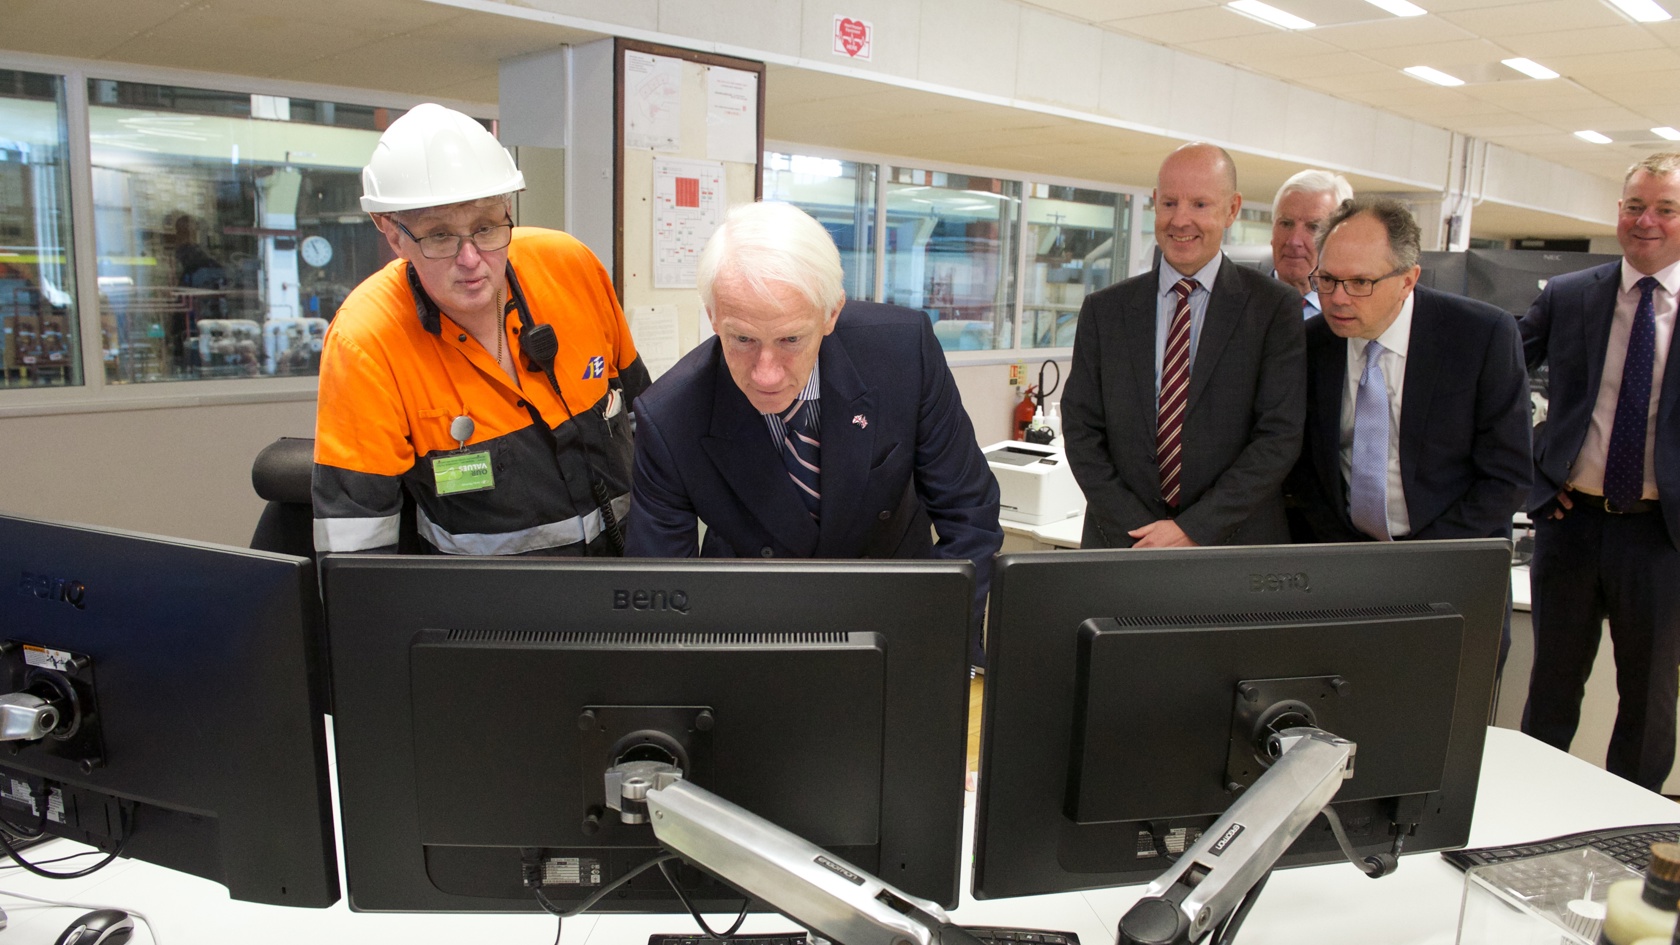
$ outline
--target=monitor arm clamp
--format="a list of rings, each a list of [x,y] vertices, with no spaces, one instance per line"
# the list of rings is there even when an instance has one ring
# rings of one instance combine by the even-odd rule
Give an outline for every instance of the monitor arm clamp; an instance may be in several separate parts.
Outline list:
[[[1148,886],[1143,897],[1120,919],[1118,945],[1177,945],[1196,942],[1238,908],[1247,894],[1329,803],[1345,779],[1353,776],[1354,743],[1316,728],[1298,727],[1270,735],[1269,744],[1277,760],[1171,867]]]
[[[617,764],[605,773],[606,803],[627,823],[649,823],[660,845],[772,907],[825,939],[850,945],[981,945],[978,941],[953,923],[941,906],[905,893],[792,833],[684,779],[682,770],[663,762],[636,761]]]

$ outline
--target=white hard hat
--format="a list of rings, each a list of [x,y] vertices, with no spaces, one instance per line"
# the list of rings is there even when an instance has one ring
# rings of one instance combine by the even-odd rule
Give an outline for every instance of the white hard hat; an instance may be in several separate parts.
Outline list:
[[[447,205],[524,190],[525,181],[509,153],[479,122],[462,113],[430,102],[416,106],[394,121],[381,136],[368,165],[363,170],[362,210],[372,213],[391,212]]]

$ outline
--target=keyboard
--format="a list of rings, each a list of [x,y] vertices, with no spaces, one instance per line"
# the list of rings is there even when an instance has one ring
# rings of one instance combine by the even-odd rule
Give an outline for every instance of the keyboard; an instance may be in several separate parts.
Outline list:
[[[963,930],[987,945],[1079,945],[1079,938],[1075,933],[1028,929],[972,927],[965,926]],[[738,934],[727,940],[747,945],[808,945],[805,932],[794,933]],[[649,937],[647,945],[717,945],[719,940],[692,933],[678,934],[654,934]]]
[[[1586,831],[1518,845],[1474,848],[1442,852],[1443,858],[1460,870],[1586,847],[1591,847],[1643,873],[1648,863],[1650,844],[1657,842],[1680,842],[1680,822],[1608,828]]]

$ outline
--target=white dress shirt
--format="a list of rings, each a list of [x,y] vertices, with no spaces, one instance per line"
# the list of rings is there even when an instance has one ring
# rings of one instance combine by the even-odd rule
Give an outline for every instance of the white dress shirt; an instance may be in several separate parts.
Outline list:
[[[1604,468],[1617,406],[1633,319],[1642,293],[1634,286],[1643,276],[1623,259],[1621,266],[1621,283],[1614,309],[1601,381],[1589,428],[1571,470],[1569,489],[1602,496]],[[1653,294],[1655,314],[1655,344],[1650,401],[1647,418],[1643,498],[1653,500],[1658,498],[1654,464],[1654,435],[1666,361],[1675,327],[1677,290],[1680,286],[1680,261],[1653,274],[1661,285]]]
[[[1399,453],[1399,441],[1402,399],[1415,295],[1408,294],[1395,320],[1376,340],[1384,349],[1378,364],[1389,395],[1388,461],[1386,506],[1389,534],[1396,538],[1409,534],[1409,517],[1403,492]],[[1361,338],[1350,338],[1347,347],[1347,365],[1340,417],[1340,462],[1344,485],[1351,482],[1351,461],[1356,403],[1360,379],[1365,369],[1365,351],[1370,342]]]

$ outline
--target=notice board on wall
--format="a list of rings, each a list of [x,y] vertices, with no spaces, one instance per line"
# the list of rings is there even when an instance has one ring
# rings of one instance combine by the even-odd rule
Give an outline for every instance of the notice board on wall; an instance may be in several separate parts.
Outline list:
[[[765,82],[764,63],[618,38],[615,49],[615,169],[614,282],[640,352],[655,377],[711,332],[701,309],[694,274],[699,252],[729,207],[757,200],[761,196]]]

